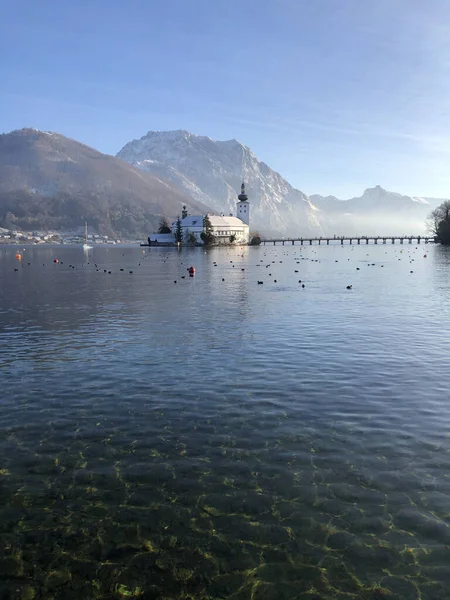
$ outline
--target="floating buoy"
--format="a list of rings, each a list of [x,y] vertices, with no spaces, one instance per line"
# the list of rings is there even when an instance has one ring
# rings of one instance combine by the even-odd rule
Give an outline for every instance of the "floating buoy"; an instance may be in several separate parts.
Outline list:
[[[189,273],[190,276],[193,276],[194,275],[196,271],[194,267],[192,266],[187,269]]]
[[[427,254],[426,253],[423,257],[423,258],[427,258]]]
[[[53,262],[56,264],[60,263],[59,262],[59,261],[56,257]]]
[[[21,260],[22,259],[22,255],[18,253],[15,255],[15,257],[17,260]]]

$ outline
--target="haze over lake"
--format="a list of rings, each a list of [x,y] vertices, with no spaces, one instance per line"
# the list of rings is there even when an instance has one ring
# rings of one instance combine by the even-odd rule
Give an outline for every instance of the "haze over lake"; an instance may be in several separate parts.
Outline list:
[[[0,247],[0,365],[2,398],[0,408],[0,598],[115,598],[363,600],[442,600],[450,588],[450,421],[448,352],[450,307],[450,250],[424,243],[369,246],[293,246],[193,249],[118,247],[96,247],[87,254],[75,247],[26,247],[21,262],[15,259],[16,247]],[[194,265],[197,274],[190,279],[186,268]]]

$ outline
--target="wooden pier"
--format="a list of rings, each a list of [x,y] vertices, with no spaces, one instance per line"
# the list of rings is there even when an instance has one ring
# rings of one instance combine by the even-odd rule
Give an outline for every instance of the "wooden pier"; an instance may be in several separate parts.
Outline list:
[[[337,243],[343,245],[346,241],[351,245],[354,243],[358,245],[365,243],[367,245],[371,242],[376,245],[389,243],[394,244],[398,241],[400,244],[409,243],[432,243],[437,241],[433,236],[422,236],[346,236],[338,237],[286,238],[262,239],[261,244],[271,244],[275,245],[280,244],[284,245],[287,244],[295,245],[297,243],[301,245],[313,245],[313,243],[330,245],[330,242]]]

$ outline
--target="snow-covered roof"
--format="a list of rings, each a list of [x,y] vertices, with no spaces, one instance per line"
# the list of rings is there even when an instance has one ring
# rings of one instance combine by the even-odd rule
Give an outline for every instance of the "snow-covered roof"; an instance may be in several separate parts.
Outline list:
[[[203,223],[203,216],[201,215],[194,216],[190,215],[181,220],[182,226],[185,227],[202,227]],[[176,222],[173,224],[176,225]]]
[[[211,215],[209,217],[212,227],[237,227],[241,226],[246,225],[242,220],[234,216],[221,216]]]
[[[234,216],[228,216],[208,215],[210,222],[213,227],[220,227],[225,228],[238,227],[246,225],[242,220]],[[203,227],[203,215],[198,215],[196,216],[190,215],[181,220],[181,222],[183,227]],[[176,226],[176,222],[174,222],[172,226]]]

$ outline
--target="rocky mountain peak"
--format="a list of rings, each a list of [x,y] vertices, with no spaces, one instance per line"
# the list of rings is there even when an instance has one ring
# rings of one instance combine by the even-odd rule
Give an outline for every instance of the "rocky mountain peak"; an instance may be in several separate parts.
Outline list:
[[[235,139],[223,141],[217,141],[205,136],[198,136],[183,130],[162,132],[149,132],[138,140],[131,141],[122,148],[117,157],[141,169],[173,182],[193,198],[212,207],[215,212],[235,213],[237,197],[242,181],[245,181],[251,207],[251,229],[258,229],[262,232],[282,232],[300,235],[320,231],[320,225],[317,219],[317,213],[306,195],[300,191],[293,188],[283,177],[257,158],[251,149]]]

